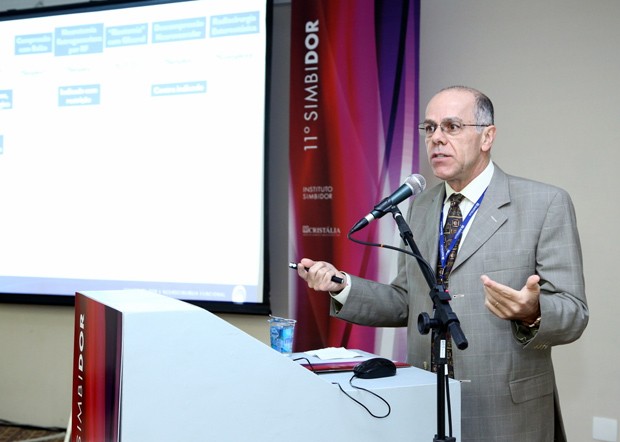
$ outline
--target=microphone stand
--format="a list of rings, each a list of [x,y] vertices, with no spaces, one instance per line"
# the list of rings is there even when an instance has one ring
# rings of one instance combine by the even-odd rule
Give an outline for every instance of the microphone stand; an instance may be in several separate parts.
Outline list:
[[[432,348],[437,366],[437,433],[432,441],[437,442],[441,441],[450,442],[455,442],[456,438],[445,435],[445,407],[447,376],[445,372],[447,361],[445,351],[448,329],[452,336],[452,338],[458,349],[463,350],[467,348],[468,342],[460,327],[460,322],[457,316],[452,310],[449,304],[451,297],[442,284],[437,284],[434,272],[430,265],[423,259],[415,242],[411,231],[397,206],[393,206],[388,210],[392,215],[400,231],[400,235],[406,245],[410,247],[430,288],[430,295],[434,308],[434,316],[432,320],[427,312],[421,313],[418,317],[418,329],[421,334],[428,334],[431,329],[435,329],[436,337],[432,344]]]

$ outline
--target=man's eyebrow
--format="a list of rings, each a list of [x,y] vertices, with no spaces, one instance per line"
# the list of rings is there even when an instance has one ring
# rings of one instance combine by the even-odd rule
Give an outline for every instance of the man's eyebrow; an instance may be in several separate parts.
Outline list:
[[[450,117],[447,117],[442,119],[441,122],[448,122],[459,121],[457,122],[463,121],[461,118],[454,116]],[[426,119],[422,122],[424,123],[433,124],[438,124],[438,123],[431,119]]]

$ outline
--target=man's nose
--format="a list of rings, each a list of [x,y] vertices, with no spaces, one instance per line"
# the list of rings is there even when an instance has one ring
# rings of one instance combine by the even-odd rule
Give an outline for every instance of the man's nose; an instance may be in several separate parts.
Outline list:
[[[445,144],[446,140],[446,137],[444,132],[441,127],[442,126],[437,126],[435,130],[429,140],[430,140],[431,144]]]

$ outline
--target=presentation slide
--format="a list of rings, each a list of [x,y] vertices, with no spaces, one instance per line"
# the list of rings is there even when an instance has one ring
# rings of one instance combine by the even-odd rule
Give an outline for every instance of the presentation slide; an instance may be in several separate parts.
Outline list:
[[[186,300],[263,303],[266,39],[266,6],[264,0],[196,0],[167,3],[134,3],[129,7],[100,9],[0,21],[0,283],[0,294],[74,295],[76,291],[141,288]]]

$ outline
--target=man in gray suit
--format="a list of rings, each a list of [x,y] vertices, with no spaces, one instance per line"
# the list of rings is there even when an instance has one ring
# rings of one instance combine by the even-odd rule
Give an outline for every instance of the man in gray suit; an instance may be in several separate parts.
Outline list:
[[[454,377],[462,381],[462,441],[550,442],[566,440],[559,405],[551,356],[551,346],[570,343],[580,337],[587,324],[589,315],[585,293],[581,249],[572,202],[568,194],[560,188],[506,174],[490,160],[496,132],[491,101],[483,93],[471,88],[457,86],[444,89],[435,95],[427,105],[425,120],[419,127],[425,137],[428,158],[434,174],[445,182],[421,193],[411,203],[407,218],[421,256],[442,268],[439,246],[443,237],[439,224],[448,217],[449,197],[454,193],[465,195],[460,204],[464,226],[453,267],[440,281],[449,287],[452,309],[457,315],[469,345],[466,350],[453,350]],[[311,289],[332,293],[332,315],[357,324],[386,327],[408,326],[408,357],[411,364],[420,368],[430,368],[431,338],[418,332],[416,324],[420,312],[433,312],[428,284],[416,260],[402,253],[398,258],[398,274],[389,285],[346,274],[329,263],[303,258],[297,271]],[[332,276],[341,276],[345,283],[332,282]]]

